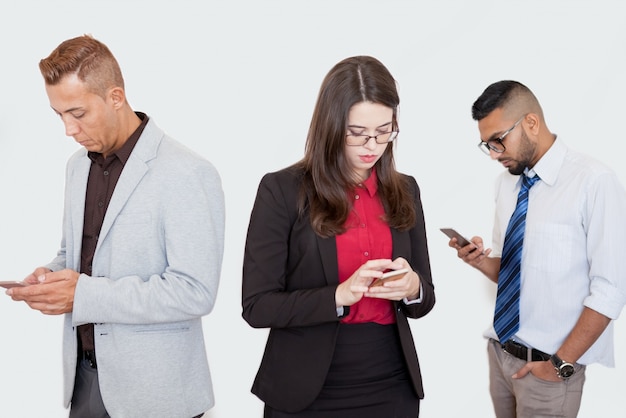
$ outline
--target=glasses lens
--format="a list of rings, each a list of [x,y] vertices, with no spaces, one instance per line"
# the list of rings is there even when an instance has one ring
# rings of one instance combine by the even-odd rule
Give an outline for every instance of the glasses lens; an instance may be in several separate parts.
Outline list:
[[[375,141],[379,144],[383,144],[389,142],[389,138],[391,134],[391,132],[387,133],[385,133],[376,135],[375,137]]]
[[[348,133],[346,137],[346,141],[347,145],[354,146],[360,146],[364,144],[365,142],[365,138],[367,137],[360,135],[355,135]]]
[[[479,148],[484,154],[489,155],[490,155],[490,150],[488,145],[487,144],[487,143],[481,141],[478,145]]]
[[[390,142],[394,141],[397,137],[398,133],[397,131],[393,131],[378,136],[377,142],[381,144]]]
[[[354,146],[361,146],[366,144],[370,139],[374,138],[376,143],[380,144],[384,144],[393,141],[397,136],[398,132],[395,131],[391,132],[383,133],[375,136],[363,135],[356,135],[348,132],[346,136],[346,141],[347,145]]]
[[[483,151],[486,155],[490,155],[490,152],[493,151],[497,153],[501,153],[504,152],[505,148],[503,144],[499,141],[495,140],[492,140],[487,142],[481,141],[478,145],[478,146],[482,152]]]
[[[487,147],[492,150],[498,153],[502,153],[505,149],[505,148],[501,140],[493,140],[487,142]]]

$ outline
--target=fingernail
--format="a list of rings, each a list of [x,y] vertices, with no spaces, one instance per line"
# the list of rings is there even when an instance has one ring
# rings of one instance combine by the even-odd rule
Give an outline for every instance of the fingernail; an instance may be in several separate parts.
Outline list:
[[[45,275],[40,275],[38,278],[38,280],[40,283],[45,281]]]

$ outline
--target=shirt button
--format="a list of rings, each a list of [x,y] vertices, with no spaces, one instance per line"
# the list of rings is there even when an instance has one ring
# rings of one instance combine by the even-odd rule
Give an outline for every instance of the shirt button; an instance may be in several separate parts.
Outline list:
[[[363,222],[361,225],[362,228],[365,228],[366,226]]]
[[[106,169],[103,173],[104,176],[108,176],[109,175],[109,171],[106,171]]]
[[[104,203],[102,202],[98,202],[98,207],[100,207],[100,208],[104,206]]]
[[[354,199],[355,198],[357,200],[360,198],[359,195],[355,195]]]
[[[364,252],[364,256],[368,257],[369,256],[369,252],[365,251],[367,252]]]

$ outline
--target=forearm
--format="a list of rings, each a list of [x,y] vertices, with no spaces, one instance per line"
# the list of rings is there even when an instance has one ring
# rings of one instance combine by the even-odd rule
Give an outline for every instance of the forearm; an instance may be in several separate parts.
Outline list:
[[[500,258],[492,257],[480,256],[485,258],[478,263],[473,265],[476,269],[483,273],[488,279],[495,283],[499,282],[498,281],[498,277],[500,266]]]
[[[561,358],[569,362],[576,362],[593,344],[604,331],[609,324],[611,319],[589,308],[585,307],[576,324],[556,354]]]
[[[289,291],[276,290],[257,293],[249,286],[244,286],[242,302],[243,311],[242,316],[249,325],[255,328],[282,328],[310,326],[328,322],[334,322],[338,321],[335,299],[336,286],[329,286]]]
[[[73,321],[76,325],[89,322],[100,323],[145,324],[183,321],[201,317],[208,314],[214,307],[219,277],[215,269],[202,276],[194,277],[166,272],[160,275],[155,274],[146,279],[139,276],[126,276],[115,279],[101,276],[92,277],[82,274],[77,284],[74,303]]]

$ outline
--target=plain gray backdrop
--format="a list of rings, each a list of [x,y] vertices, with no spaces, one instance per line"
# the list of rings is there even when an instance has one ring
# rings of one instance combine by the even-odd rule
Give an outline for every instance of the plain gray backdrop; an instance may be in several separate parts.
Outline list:
[[[234,1],[94,0],[90,1],[28,0],[3,5],[0,15],[0,49],[3,63],[0,81],[0,192],[0,251],[3,269],[1,280],[19,280],[54,257],[60,240],[65,161],[78,147],[49,106],[37,64],[62,41],[88,32],[108,45],[121,64],[131,106],[150,115],[160,127],[213,162],[222,176],[227,208],[226,242],[221,284],[215,310],[203,321],[217,404],[206,416],[213,418],[261,417],[262,403],[249,391],[264,348],[267,331],[251,329],[242,319],[240,299],[242,255],[249,215],[261,175],[281,168],[301,158],[312,111],[322,79],[336,62],[351,55],[372,55],[383,61],[397,80],[401,99],[399,122],[401,133],[396,146],[398,169],[416,177],[422,191],[437,304],[429,316],[411,323],[426,385],[421,417],[493,417],[488,390],[486,345],[482,333],[491,320],[496,287],[457,258],[439,227],[454,227],[467,236],[480,235],[490,244],[493,209],[493,182],[502,167],[478,151],[479,134],[469,107],[488,84],[503,79],[515,79],[531,87],[544,107],[548,127],[572,147],[601,159],[616,170],[623,183],[626,179],[623,161],[626,30],[622,2],[605,0],[449,1],[287,1]],[[61,404],[61,317],[42,315],[0,293],[0,416],[15,418],[68,416]],[[622,417],[623,375],[626,370],[626,324],[623,318],[616,321],[616,369],[589,366],[580,417]]]

